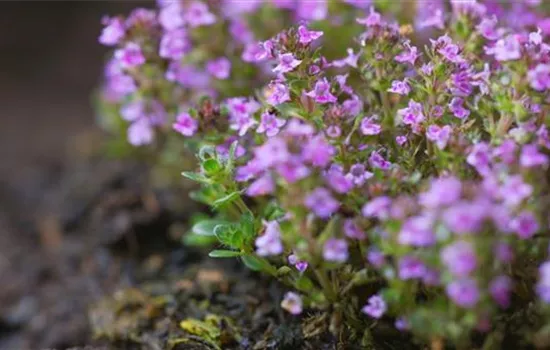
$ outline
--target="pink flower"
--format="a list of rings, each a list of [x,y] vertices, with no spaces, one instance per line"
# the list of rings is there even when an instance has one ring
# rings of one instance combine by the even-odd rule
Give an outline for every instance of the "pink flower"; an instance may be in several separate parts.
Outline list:
[[[191,27],[197,27],[205,25],[210,25],[215,23],[216,19],[215,15],[209,12],[207,5],[199,1],[194,1],[190,4],[189,4],[185,11],[184,18],[185,22]]]
[[[160,44],[159,55],[164,58],[168,58],[172,59],[177,60],[181,58],[190,51],[191,47],[191,42],[190,42],[185,29],[178,29],[165,33],[162,37]]]
[[[288,312],[294,315],[298,315],[302,313],[303,309],[303,303],[301,298],[298,294],[291,292],[287,292],[284,297],[283,301],[281,303],[281,307]]]
[[[297,60],[292,53],[285,53],[278,56],[279,64],[272,71],[278,74],[285,73],[289,72],[293,70],[302,62],[301,60]]]
[[[103,20],[104,27],[99,38],[99,42],[104,45],[108,46],[112,46],[116,45],[121,42],[125,35],[125,26],[123,21],[119,18],[111,18],[105,17]]]
[[[231,69],[231,63],[228,59],[224,57],[219,57],[221,58],[211,60],[206,63],[206,69],[210,74],[218,79],[223,80],[229,78]]]
[[[363,119],[360,126],[361,132],[365,135],[375,135],[380,134],[381,130],[381,126],[378,124],[373,122],[377,117],[375,114],[374,116],[367,118]]]
[[[395,61],[402,63],[409,63],[414,66],[416,59],[421,55],[418,53],[418,49],[414,46],[412,46],[408,43],[405,43],[405,51],[404,51],[395,57]]]
[[[312,31],[308,30],[306,26],[302,25],[298,27],[298,30],[299,42],[303,44],[308,44],[313,41],[319,38],[323,35],[323,31]]]
[[[269,86],[267,92],[267,97],[266,99],[269,104],[273,106],[276,106],[282,103],[286,102],[290,100],[290,93],[289,89],[287,85],[281,82],[272,82]]]
[[[396,80],[392,81],[392,85],[387,91],[398,94],[403,95],[407,95],[410,93],[411,89],[406,79],[402,81]]]
[[[452,128],[448,125],[441,127],[437,125],[431,125],[427,128],[426,135],[427,139],[431,141],[436,143],[437,147],[441,150],[445,148],[450,137],[452,132]]]
[[[341,239],[329,238],[325,243],[323,247],[323,257],[325,261],[332,262],[343,263],[347,260],[349,256],[348,249],[348,245],[345,240]]]
[[[279,118],[274,114],[272,114],[266,111],[262,115],[260,124],[256,130],[257,133],[265,133],[267,137],[272,137],[278,134],[280,129],[286,122],[286,120]]]
[[[173,129],[181,134],[185,136],[193,136],[196,132],[198,128],[198,122],[193,118],[192,118],[190,114],[183,112],[185,113],[180,113],[177,117],[176,121],[173,125]]]
[[[324,104],[329,103],[333,103],[337,101],[336,97],[330,93],[330,85],[325,77],[323,79],[316,82],[314,89],[306,93],[306,95],[314,99],[317,103]]]
[[[283,252],[283,246],[280,238],[281,236],[280,227],[277,221],[264,221],[263,224],[265,230],[263,234],[257,237],[255,241],[256,249],[256,253],[260,256],[267,256],[278,255]]]
[[[275,189],[275,184],[270,174],[267,173],[262,176],[253,182],[248,188],[246,192],[247,195],[253,197],[267,195],[273,193]]]
[[[142,52],[141,47],[137,44],[132,42],[128,42],[123,48],[115,50],[114,56],[118,61],[123,68],[133,68],[141,65],[145,63],[145,58]]]

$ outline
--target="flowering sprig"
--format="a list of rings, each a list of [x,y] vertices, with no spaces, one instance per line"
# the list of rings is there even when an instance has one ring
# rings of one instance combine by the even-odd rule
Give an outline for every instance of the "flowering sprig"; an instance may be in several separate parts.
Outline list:
[[[107,18],[100,42],[117,48],[107,66],[103,98],[114,106],[126,124],[129,141],[134,145],[157,144],[158,150],[167,139],[187,145],[197,155],[198,169],[182,174],[202,185],[192,196],[215,209],[216,217],[196,223],[190,235],[214,238],[222,246],[209,254],[218,258],[239,257],[247,267],[270,275],[297,291],[287,293],[280,306],[294,315],[315,307],[331,315],[332,332],[344,332],[395,317],[395,326],[429,340],[445,339],[456,344],[468,344],[474,331],[483,331],[517,298],[530,303],[533,295],[516,295],[516,285],[525,285],[539,295],[542,304],[548,303],[548,269],[543,263],[538,284],[522,279],[528,269],[521,261],[542,262],[548,243],[548,175],[550,142],[548,132],[550,74],[544,18],[539,18],[531,4],[513,10],[532,22],[513,23],[495,3],[453,1],[450,14],[434,0],[428,13],[419,12],[416,28],[437,30],[422,50],[410,26],[400,26],[361,1],[325,2],[221,2],[221,9],[197,1],[160,3],[158,12],[138,9],[127,18]],[[331,36],[344,28],[358,35],[334,58]],[[286,26],[269,18],[285,18],[295,25]],[[259,18],[266,24],[252,30]]]

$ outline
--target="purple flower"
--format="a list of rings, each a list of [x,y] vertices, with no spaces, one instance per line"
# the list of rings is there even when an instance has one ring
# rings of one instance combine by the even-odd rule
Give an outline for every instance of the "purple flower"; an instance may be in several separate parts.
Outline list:
[[[541,45],[543,41],[543,39],[542,34],[541,36],[542,31],[539,27],[537,31],[538,32],[531,32],[529,35],[529,42],[534,45]]]
[[[382,267],[384,265],[385,261],[385,256],[381,251],[376,248],[372,248],[368,250],[367,255],[367,259],[370,264],[378,268]]]
[[[522,175],[514,175],[508,177],[500,188],[498,193],[500,197],[507,206],[512,208],[517,206],[524,200],[531,196],[533,189],[531,185],[524,182]]]
[[[496,60],[503,62],[506,61],[517,60],[521,58],[521,45],[518,39],[515,35],[510,34],[504,38],[498,40],[492,48],[486,48],[486,53],[490,55],[494,55]]]
[[[430,62],[423,65],[422,64],[421,70],[425,75],[430,76],[432,74],[434,67],[433,63],[431,62]]]
[[[288,256],[288,260],[289,264],[294,265],[294,266],[299,272],[303,273],[308,267],[308,263],[305,261],[299,260],[299,259],[295,254],[291,254]]]
[[[321,218],[328,218],[337,211],[340,206],[340,204],[337,200],[333,198],[329,190],[322,187],[318,187],[307,195],[305,199],[304,203],[306,207],[312,210],[315,215]]]
[[[141,50],[141,47],[137,44],[132,42],[128,42],[124,47],[116,50],[114,56],[120,63],[121,67],[126,68],[131,68],[139,66],[145,63],[145,58]]]
[[[392,202],[390,197],[385,196],[381,196],[372,199],[367,203],[363,206],[362,211],[363,216],[368,217],[372,217],[376,218],[380,220],[386,220],[389,216]]]
[[[402,95],[407,95],[410,93],[411,89],[407,81],[407,78],[402,81],[396,80],[392,81],[392,86],[387,90],[390,92]]]
[[[328,13],[328,5],[327,0],[320,0],[316,1],[297,1],[297,5],[296,14],[299,18],[306,20],[317,21],[322,20],[326,18]]]
[[[146,118],[141,118],[130,125],[127,131],[127,136],[129,143],[135,146],[139,146],[146,145],[152,143],[154,137],[154,133],[150,123]]]
[[[426,207],[435,209],[453,204],[460,199],[462,191],[462,183],[456,178],[451,176],[432,180],[429,190],[419,195],[419,202]]]
[[[374,151],[370,155],[369,159],[369,163],[372,167],[377,168],[384,170],[390,169],[391,163],[383,158],[378,152]]]
[[[353,219],[346,219],[343,224],[343,231],[346,236],[348,238],[361,240],[366,238],[366,237],[365,233]]]
[[[286,141],[278,137],[268,138],[264,144],[256,148],[254,151],[255,158],[263,169],[267,169],[269,167],[287,162],[291,157],[287,147]]]
[[[480,174],[484,175],[488,173],[491,160],[489,145],[484,142],[479,142],[473,146],[473,148],[470,152],[467,157],[467,163],[473,166]]]
[[[265,132],[266,136],[271,137],[275,136],[279,133],[279,129],[286,123],[286,120],[279,118],[274,114],[270,113],[267,111],[262,114],[260,124],[255,132],[261,133]]]
[[[279,64],[272,71],[278,74],[285,73],[289,72],[293,70],[299,65],[300,65],[302,61],[301,60],[297,60],[292,53],[287,53],[279,55],[278,60]]]
[[[397,135],[395,139],[396,143],[400,146],[404,145],[407,141],[407,137],[403,135]]]
[[[301,297],[297,294],[293,292],[287,292],[284,297],[284,298],[281,303],[281,307],[285,310],[293,315],[298,315],[302,313],[303,309],[303,303]]]
[[[334,167],[331,167],[327,172],[325,176],[326,181],[329,186],[336,192],[341,194],[348,193],[353,187],[353,181],[348,178],[343,174],[342,170]]]
[[[437,147],[441,150],[445,148],[448,142],[452,132],[451,126],[447,125],[441,127],[437,125],[431,125],[427,128],[426,135],[427,139],[435,143]]]
[[[498,21],[495,15],[492,16],[483,18],[481,22],[476,26],[476,30],[485,38],[492,41],[497,39],[501,36],[500,35],[499,31],[495,29],[496,26]]]
[[[248,26],[247,22],[244,20],[239,18],[235,18],[230,22],[229,31],[231,34],[233,39],[243,44],[251,44],[254,40],[254,35]]]
[[[266,100],[270,105],[275,106],[285,102],[290,101],[290,93],[289,89],[287,85],[281,82],[272,82],[269,86],[267,92],[267,96]]]
[[[401,331],[408,330],[410,327],[410,325],[406,318],[402,317],[398,317],[396,320],[394,326],[395,324],[396,329],[400,330]]]
[[[368,304],[366,305],[361,309],[363,313],[364,313],[372,317],[377,319],[381,318],[386,311],[387,311],[387,307],[386,303],[383,298],[379,295],[372,295],[368,300]]]
[[[456,117],[460,119],[463,119],[469,116],[470,112],[469,110],[464,108],[463,105],[463,99],[459,97],[454,97],[449,104],[449,108],[450,110],[454,115]]]
[[[454,63],[461,63],[465,60],[459,55],[460,49],[456,44],[452,43],[451,39],[448,35],[444,35],[435,40],[430,39],[433,47],[437,49],[437,52],[443,56],[447,60]]]
[[[260,236],[256,238],[255,242],[256,248],[256,253],[260,256],[280,255],[283,251],[283,246],[280,238],[281,234],[280,227],[277,221],[264,221],[263,224],[265,229],[264,233]]]
[[[529,71],[527,77],[529,81],[531,87],[537,91],[544,91],[550,89],[550,64],[539,64]]]
[[[442,1],[434,0],[423,1],[422,6],[417,7],[416,19],[415,23],[417,28],[422,29],[430,27],[434,27],[440,29],[444,29],[444,5]]]
[[[323,31],[310,31],[306,26],[302,25],[298,27],[298,30],[299,42],[303,44],[308,44],[313,41],[319,38],[323,35]]]
[[[419,247],[425,247],[433,245],[436,242],[436,238],[432,228],[433,224],[433,219],[427,216],[414,216],[405,221],[398,235],[398,243],[405,245],[409,245]]]
[[[455,96],[462,97],[466,97],[470,95],[473,91],[473,85],[471,72],[468,70],[461,70],[457,73],[452,73],[450,81],[450,89],[451,93]]]
[[[203,70],[199,70],[197,67],[190,65],[183,65],[178,61],[172,61],[169,66],[165,76],[168,81],[174,81],[178,83],[183,87],[199,89],[206,89],[210,81],[210,77]]]
[[[501,307],[506,308],[510,305],[510,294],[512,286],[512,281],[509,277],[504,275],[501,275],[496,277],[490,282],[489,287],[489,292],[494,300],[498,303]]]
[[[470,202],[462,201],[464,202],[459,202],[446,210],[443,214],[443,220],[446,226],[453,232],[460,235],[472,233],[476,233],[480,230],[484,220],[487,215],[487,207],[485,203]]]
[[[422,108],[422,105],[411,99],[408,104],[408,107],[398,110],[398,114],[402,119],[403,123],[407,125],[416,125],[420,123],[425,119]]]
[[[465,279],[455,280],[449,284],[446,288],[446,293],[455,304],[461,307],[466,308],[473,308],[477,303],[480,297],[480,293],[476,281],[472,279],[467,278]]]
[[[363,186],[363,185],[366,181],[367,180],[374,176],[374,174],[366,170],[365,166],[362,164],[357,163],[351,166],[350,171],[346,174],[346,178],[350,181],[356,186]]]
[[[536,290],[539,297],[542,301],[546,303],[550,303],[550,261],[543,263],[539,268],[539,282],[537,283]]]
[[[360,9],[366,9],[370,7],[372,8],[371,5],[371,1],[369,0],[344,0],[344,2],[351,5],[356,7]]]
[[[407,280],[411,279],[422,278],[426,270],[424,263],[419,259],[413,256],[405,256],[400,259],[398,264],[399,278],[403,280]]]
[[[372,122],[378,118],[377,114],[368,118],[364,118],[361,123],[360,127],[361,131],[364,135],[376,135],[380,133],[381,131],[381,127],[379,124]]]
[[[284,178],[288,183],[293,183],[310,175],[311,172],[307,166],[303,164],[302,158],[296,156],[292,156],[287,160],[283,163],[276,165],[276,169],[280,176]]]
[[[124,22],[119,18],[111,18],[105,17],[102,22],[105,26],[103,29],[99,38],[99,42],[104,45],[108,46],[112,46],[116,45],[121,42],[125,35],[125,30]]]
[[[363,102],[355,95],[353,95],[353,97],[343,102],[342,106],[345,112],[350,116],[355,116],[359,114],[362,111],[363,107]]]
[[[185,21],[183,17],[183,10],[179,2],[175,1],[170,1],[167,5],[160,9],[158,19],[163,28],[167,31],[171,31],[180,28],[184,25]]]
[[[221,58],[211,60],[206,63],[206,70],[213,76],[218,79],[223,80],[229,78],[231,69],[231,63],[228,59],[224,57],[219,57]]]
[[[548,163],[548,157],[544,154],[539,152],[537,145],[533,144],[529,144],[523,146],[520,157],[520,166],[527,168],[539,166],[546,166]]]
[[[249,128],[253,126],[258,123],[251,117],[255,112],[259,110],[260,104],[254,100],[240,97],[234,97],[236,98],[231,98],[226,101],[226,105],[229,111],[230,121],[230,125],[231,129],[239,131],[239,135],[241,136],[245,135]]]
[[[243,182],[248,181],[260,174],[264,169],[260,163],[256,159],[252,159],[245,165],[237,168],[236,171],[235,180],[239,182]]]
[[[306,93],[306,95],[314,99],[318,103],[320,104],[333,103],[337,101],[336,97],[330,93],[330,85],[326,79],[327,78],[323,78],[315,83],[314,89]]]
[[[124,120],[132,122],[137,120],[145,116],[145,104],[143,100],[136,100],[131,102],[124,105],[120,110],[121,115]]]
[[[369,15],[364,18],[360,18],[356,19],[357,23],[365,25],[365,26],[370,27],[378,26],[382,23],[382,19],[381,14],[375,11],[374,7],[371,6],[369,11]]]
[[[187,53],[191,50],[191,42],[190,42],[185,29],[178,29],[165,33],[162,38],[160,44],[159,55],[164,58],[167,58],[175,60],[179,60]]]
[[[411,46],[409,43],[405,43],[405,51],[404,51],[395,57],[395,61],[402,63],[409,63],[414,66],[416,60],[420,55],[418,52],[417,48],[415,46]]]
[[[185,136],[193,136],[196,132],[198,128],[198,122],[187,113],[184,112],[179,114],[176,118],[176,122],[173,125],[173,129],[181,134]]]
[[[310,162],[313,165],[319,167],[323,167],[327,166],[330,162],[334,153],[334,147],[331,146],[322,135],[318,135],[313,137],[303,146],[302,155],[303,159]]]
[[[521,239],[527,239],[532,237],[539,229],[539,225],[537,220],[535,216],[531,212],[527,211],[522,211],[516,218],[512,219],[510,225],[511,229],[515,231]]]
[[[341,239],[329,238],[325,243],[323,247],[323,257],[325,261],[332,262],[343,263],[347,260],[349,256],[348,249],[348,245],[345,240]]]
[[[185,22],[191,27],[196,27],[213,24],[217,21],[215,15],[209,12],[207,5],[199,1],[193,1],[188,6],[185,11],[184,18]]]
[[[247,195],[252,197],[259,196],[267,195],[273,193],[275,189],[275,185],[274,181],[272,177],[269,173],[267,173],[251,183],[246,192]]]
[[[471,243],[464,241],[459,241],[446,246],[441,252],[441,259],[451,274],[457,277],[466,277],[477,268],[477,262],[476,253]]]
[[[358,60],[360,56],[360,52],[356,54],[354,52],[352,48],[348,48],[347,51],[347,55],[345,58],[338,60],[332,61],[332,65],[339,68],[343,67],[346,65],[351,66],[349,67],[357,68],[358,62]]]

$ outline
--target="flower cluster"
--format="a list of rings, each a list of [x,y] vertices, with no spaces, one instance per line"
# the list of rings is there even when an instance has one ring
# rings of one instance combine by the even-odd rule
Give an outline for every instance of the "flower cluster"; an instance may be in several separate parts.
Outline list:
[[[172,145],[158,141],[170,138],[196,152],[200,170],[183,175],[202,184],[194,198],[215,208],[217,217],[196,223],[189,235],[212,237],[224,247],[211,252],[212,257],[240,257],[249,268],[265,272],[296,290],[285,295],[281,307],[294,315],[314,307],[352,326],[393,319],[396,328],[429,339],[442,339],[461,344],[471,342],[473,332],[488,332],[515,298],[529,304],[533,295],[516,291],[518,285],[533,290],[542,306],[550,302],[550,268],[543,262],[537,275],[529,264],[542,263],[546,256],[550,230],[548,213],[549,179],[550,45],[546,43],[550,25],[540,1],[520,1],[505,5],[492,1],[453,1],[449,12],[442,1],[429,1],[418,8],[413,27],[387,19],[371,1],[160,1],[158,10],[137,9],[127,17],[107,18],[99,42],[116,48],[107,64],[102,94],[104,103],[114,108],[131,145]],[[332,327],[331,331],[344,332],[350,327]]]

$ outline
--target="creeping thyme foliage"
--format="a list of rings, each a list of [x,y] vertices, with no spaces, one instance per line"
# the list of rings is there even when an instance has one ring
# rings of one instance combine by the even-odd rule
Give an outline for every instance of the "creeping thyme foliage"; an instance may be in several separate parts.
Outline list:
[[[101,93],[105,111],[115,111],[109,124],[126,133],[128,143],[158,151],[181,144],[197,154],[197,169],[182,174],[202,185],[192,197],[214,208],[215,217],[197,223],[189,235],[215,237],[219,248],[209,254],[214,257],[237,257],[251,268],[275,277],[291,288],[280,305],[293,315],[318,309],[332,316],[332,332],[367,331],[375,322],[390,321],[398,329],[428,340],[445,340],[465,347],[476,333],[490,333],[512,306],[538,303],[541,317],[550,317],[550,265],[547,261],[549,228],[550,70],[550,18],[545,18],[543,1],[517,1],[505,4],[495,1],[422,1],[413,12],[415,2],[361,1],[169,1],[159,1],[156,10],[136,9],[127,17],[106,18],[99,42],[113,48]]]

